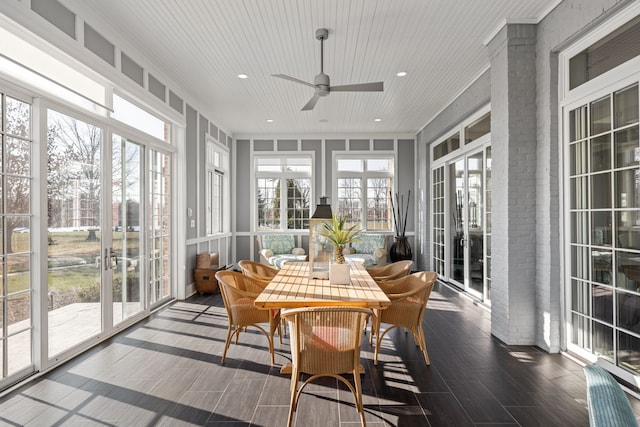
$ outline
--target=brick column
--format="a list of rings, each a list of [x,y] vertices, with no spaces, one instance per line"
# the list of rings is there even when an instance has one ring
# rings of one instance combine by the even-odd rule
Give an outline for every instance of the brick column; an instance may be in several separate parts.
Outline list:
[[[491,268],[492,286],[492,334],[508,344],[536,344],[536,295],[535,291],[536,259],[536,76],[536,26],[528,24],[507,24],[488,44],[491,68],[492,205],[492,264]]]

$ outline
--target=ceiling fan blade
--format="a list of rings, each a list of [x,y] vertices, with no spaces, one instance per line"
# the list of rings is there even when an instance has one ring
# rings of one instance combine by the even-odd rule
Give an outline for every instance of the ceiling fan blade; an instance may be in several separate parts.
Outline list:
[[[283,79],[295,82],[301,84],[309,86],[314,88],[316,87],[312,84],[284,74],[272,74],[272,76]]]
[[[305,111],[312,110],[315,106],[320,97],[321,96],[315,95],[308,101],[308,102],[301,110],[301,111]]]
[[[370,83],[366,83],[332,86],[330,88],[330,92],[339,91],[383,91],[383,82],[374,82]]]

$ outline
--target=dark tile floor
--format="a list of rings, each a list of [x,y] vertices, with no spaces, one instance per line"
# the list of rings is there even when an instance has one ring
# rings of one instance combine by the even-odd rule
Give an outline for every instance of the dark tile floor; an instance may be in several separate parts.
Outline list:
[[[72,426],[107,425],[140,426],[163,425],[286,426],[290,378],[279,373],[280,366],[290,360],[288,340],[276,345],[276,366],[271,366],[264,336],[250,331],[241,335],[240,343],[231,346],[225,365],[220,364],[226,330],[226,314],[219,295],[208,295],[173,304],[133,327],[76,359],[0,399],[0,425],[19,426]],[[586,391],[581,366],[558,354],[549,354],[530,346],[507,346],[490,336],[490,313],[442,285],[436,285],[424,317],[425,331],[432,364],[427,368],[410,334],[395,330],[384,342],[378,367],[372,365],[372,347],[363,344],[362,361],[366,371],[363,380],[367,425],[372,426],[479,426],[587,426]],[[300,401],[295,426],[355,426],[359,423],[350,392],[332,380],[323,380],[308,386]],[[634,410],[640,414],[639,402],[633,399]]]

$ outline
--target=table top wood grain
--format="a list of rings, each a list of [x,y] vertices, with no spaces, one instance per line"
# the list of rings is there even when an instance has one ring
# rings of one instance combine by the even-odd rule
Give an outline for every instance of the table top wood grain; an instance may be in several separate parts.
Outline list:
[[[318,279],[310,278],[309,271],[309,262],[291,262],[284,264],[282,268],[260,295],[255,299],[255,305],[262,309],[311,307],[318,306],[344,306],[374,308],[387,308],[390,304],[390,300],[371,277],[364,267],[358,263],[351,263],[351,283],[343,285],[330,284],[328,279]]]

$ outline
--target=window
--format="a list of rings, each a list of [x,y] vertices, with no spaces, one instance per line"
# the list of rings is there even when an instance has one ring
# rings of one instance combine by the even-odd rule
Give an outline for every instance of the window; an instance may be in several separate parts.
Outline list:
[[[464,128],[465,141],[465,145],[470,143],[487,134],[490,132],[490,126],[491,116],[489,112],[478,119]]]
[[[371,230],[392,230],[391,201],[391,194],[393,190],[394,156],[358,157],[345,155],[336,157],[336,174],[337,214],[343,215],[350,226],[358,224],[364,229]]]
[[[569,282],[571,297],[569,301],[571,329],[569,342],[637,376],[640,372],[640,323],[637,318],[640,305],[640,231],[639,128],[640,124],[639,87],[637,83],[605,95],[591,98],[568,112],[568,150],[569,162],[568,179],[569,211],[568,215]]]
[[[460,148],[460,134],[458,131],[456,134],[436,145],[433,150],[433,159],[437,160],[454,151]]]
[[[111,115],[112,118],[135,128],[163,141],[169,142],[169,124],[153,115],[145,110],[114,94],[113,97],[113,112]]]
[[[640,55],[640,15],[574,56],[569,61],[569,88],[573,89]]]
[[[257,230],[299,230],[308,229],[312,197],[312,164],[313,160],[311,156],[289,156],[285,157],[267,156],[254,157],[256,184]]]
[[[229,154],[226,148],[210,139],[207,144],[207,179],[206,183],[207,187],[206,192],[207,196],[206,203],[206,230],[207,234],[222,233],[229,227],[225,226],[228,216],[228,207],[225,200],[229,193],[228,187],[229,183],[225,177],[228,176],[229,162]]]

